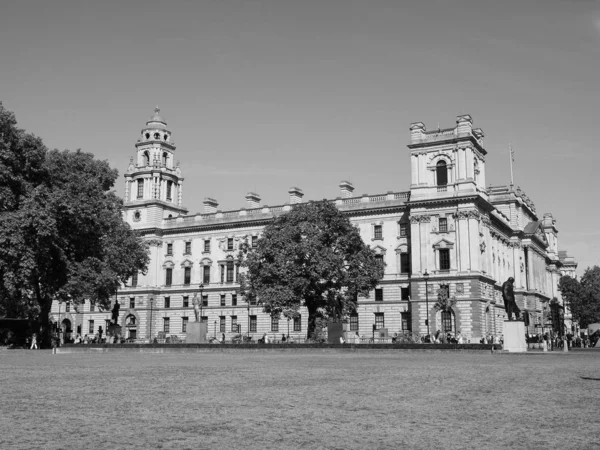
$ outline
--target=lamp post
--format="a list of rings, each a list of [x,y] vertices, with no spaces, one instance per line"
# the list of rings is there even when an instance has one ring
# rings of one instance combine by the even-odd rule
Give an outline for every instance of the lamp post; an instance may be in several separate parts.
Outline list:
[[[429,275],[427,271],[425,271],[423,275],[424,279],[425,279],[426,289],[426,316],[425,323],[427,327],[427,335],[429,340],[431,341],[429,325],[429,318],[428,297],[428,283]]]
[[[214,336],[216,339],[216,326],[217,322],[215,319],[214,324]]]
[[[150,308],[151,308],[150,313],[150,328],[149,339],[149,343],[152,343],[152,327],[153,317],[152,319],[153,313],[153,306],[154,298],[153,296],[149,296]]]
[[[250,339],[250,301],[248,298],[247,305],[247,311],[248,329],[248,342]]]
[[[289,339],[289,333],[290,329],[289,331],[290,323],[290,318],[288,315],[287,320],[287,339]]]

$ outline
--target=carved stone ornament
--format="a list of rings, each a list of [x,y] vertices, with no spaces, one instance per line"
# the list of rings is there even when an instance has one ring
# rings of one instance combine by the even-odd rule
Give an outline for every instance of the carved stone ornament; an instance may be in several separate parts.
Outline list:
[[[486,248],[486,243],[483,241],[481,241],[480,244],[480,252],[483,253],[485,252]]]
[[[141,211],[137,210],[133,212],[133,221],[135,222],[139,222],[141,219]]]
[[[128,168],[128,172],[130,173],[134,172],[135,168],[134,163],[134,158],[132,157],[130,157],[130,160]]]
[[[154,247],[152,246],[160,247],[164,244],[163,243],[161,240],[157,239],[150,239],[146,241],[149,244],[147,245]]]

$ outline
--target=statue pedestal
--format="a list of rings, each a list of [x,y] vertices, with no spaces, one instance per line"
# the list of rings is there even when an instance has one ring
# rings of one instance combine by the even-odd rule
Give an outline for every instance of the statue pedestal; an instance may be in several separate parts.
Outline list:
[[[504,321],[504,342],[503,349],[509,352],[527,352],[527,346],[525,338],[525,326],[523,321]]]
[[[206,337],[208,330],[208,324],[199,322],[192,322],[187,324],[186,333],[186,343],[193,344],[202,343],[206,343]]]

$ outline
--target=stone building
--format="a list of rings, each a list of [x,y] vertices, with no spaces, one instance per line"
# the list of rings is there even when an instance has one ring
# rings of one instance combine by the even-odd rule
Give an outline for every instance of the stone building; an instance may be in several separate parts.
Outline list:
[[[387,328],[390,333],[410,331],[424,335],[438,330],[454,332],[460,330],[467,339],[477,343],[482,336],[502,334],[505,313],[499,287],[510,276],[514,277],[517,302],[528,317],[532,334],[541,321],[544,304],[553,297],[561,298],[556,286],[561,273],[574,273],[577,263],[558,248],[558,231],[552,214],[538,216],[534,204],[520,188],[513,186],[486,186],[484,132],[474,127],[470,115],[457,116],[455,128],[428,130],[422,122],[410,124],[409,156],[411,163],[411,182],[408,191],[391,191],[375,195],[355,195],[352,183],[343,180],[339,185],[341,196],[331,200],[352,222],[385,265],[385,276],[369,298],[359,299],[358,313],[348,318],[349,329],[370,337],[374,329]],[[292,321],[269,317],[259,306],[246,304],[239,295],[237,249],[245,239],[255,244],[265,224],[304,201],[302,189],[290,187],[288,204],[273,206],[262,205],[260,195],[251,192],[246,195],[246,208],[223,212],[214,198],[204,198],[204,212],[190,214],[184,206],[182,169],[175,161],[176,147],[166,122],[157,109],[142,131],[125,177],[124,219],[150,242],[151,260],[147,274],[134,277],[116,295],[121,305],[120,322],[126,329],[127,338],[146,339],[162,334],[185,338],[187,322],[194,319],[192,302],[196,295],[203,300],[202,320],[207,321],[211,334],[231,336],[238,333],[260,336],[264,334],[306,336],[307,313]],[[94,310],[94,305],[86,302],[72,311],[55,304],[52,311],[55,318],[83,334],[93,335],[101,325],[106,330],[110,312]],[[442,290],[450,300],[435,305]]]

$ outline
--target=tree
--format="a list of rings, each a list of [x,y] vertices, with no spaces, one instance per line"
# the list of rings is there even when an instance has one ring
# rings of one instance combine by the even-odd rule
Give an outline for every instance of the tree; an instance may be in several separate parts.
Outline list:
[[[317,318],[327,318],[340,319],[355,311],[359,295],[367,298],[383,275],[383,266],[376,260],[374,251],[363,242],[358,231],[342,213],[330,202],[324,200],[294,206],[291,211],[276,218],[265,228],[256,248],[252,249],[247,242],[241,248],[242,267],[248,269],[241,276],[241,291],[246,301],[255,301],[274,317],[278,317],[285,311],[287,317],[303,305],[309,311],[307,337],[311,338],[315,330]]]
[[[76,304],[88,299],[104,308],[109,308],[111,298],[118,286],[138,271],[145,272],[149,259],[146,243],[122,220],[122,201],[112,189],[119,173],[106,162],[94,159],[93,155],[79,151],[48,151],[39,139],[17,128],[13,115],[5,110],[0,102],[0,191],[6,194],[0,204],[0,315],[38,317],[42,324],[42,340],[46,346],[49,342],[49,313],[53,300],[70,301]]]
[[[585,328],[592,323],[600,322],[600,267],[594,266],[586,269],[580,281],[568,276],[564,276],[560,278],[558,288],[561,292],[561,294],[574,319],[579,322],[580,326]]]

